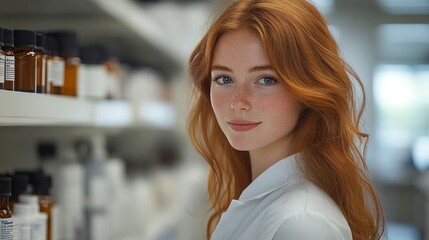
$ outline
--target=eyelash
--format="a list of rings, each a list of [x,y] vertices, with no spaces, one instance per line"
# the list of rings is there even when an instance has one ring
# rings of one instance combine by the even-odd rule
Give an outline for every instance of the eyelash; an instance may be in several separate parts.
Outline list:
[[[265,85],[272,85],[278,83],[278,80],[276,78],[269,76],[264,76],[260,78],[259,77],[258,82],[262,80],[263,79],[269,79],[273,81],[273,83],[269,84],[262,84]]]
[[[214,81],[221,85],[225,85],[230,83],[233,82],[232,78],[224,75],[222,75],[214,77],[212,81]],[[272,85],[278,83],[278,80],[275,78],[271,76],[263,76],[259,78],[257,82],[259,82],[263,79],[269,79],[273,81],[272,83],[267,83],[269,84],[262,83],[262,85]],[[231,82],[227,83],[223,83],[218,81],[222,78],[226,78],[230,79]]]
[[[213,82],[214,81],[219,84],[222,85],[229,84],[227,83],[222,83],[218,81],[222,78],[227,78],[231,80],[231,82],[233,82],[232,80],[233,79],[227,76],[221,75],[219,76],[217,76],[213,78]]]

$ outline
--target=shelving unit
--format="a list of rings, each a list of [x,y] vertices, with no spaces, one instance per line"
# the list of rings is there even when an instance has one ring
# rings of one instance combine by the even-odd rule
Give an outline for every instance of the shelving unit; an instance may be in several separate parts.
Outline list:
[[[155,68],[163,76],[170,76],[178,71],[182,71],[187,57],[186,47],[182,47],[178,38],[167,33],[168,28],[154,18],[150,10],[131,0],[40,0],[34,3],[23,0],[15,0],[7,3],[0,10],[0,27],[16,29],[30,29],[40,31],[60,30],[60,29],[77,31],[79,44],[86,45],[107,41],[118,46],[122,56],[131,63]],[[120,100],[94,100],[71,97],[0,90],[0,142],[2,154],[2,171],[10,171],[21,167],[34,168],[39,165],[35,147],[41,141],[58,143],[58,156],[59,160],[67,152],[63,150],[77,139],[99,136],[105,137],[118,135],[125,131],[132,132],[134,127],[152,130],[166,129],[152,123],[143,116],[144,110],[152,110],[154,105],[143,105],[139,102],[132,103]],[[167,211],[163,211],[150,222],[144,236],[133,236],[126,239],[158,239],[164,228],[171,228],[179,219],[179,205],[175,205]],[[126,149],[134,150],[135,146],[145,149],[154,145],[147,143],[156,140],[161,131],[142,131],[130,136],[132,142],[135,136],[138,143]],[[155,106],[170,114],[171,106],[164,106]],[[185,32],[180,32],[185,38],[192,35]],[[165,119],[172,119],[176,116],[166,115]],[[131,156],[140,152],[130,152]],[[192,177],[187,171],[185,176]]]

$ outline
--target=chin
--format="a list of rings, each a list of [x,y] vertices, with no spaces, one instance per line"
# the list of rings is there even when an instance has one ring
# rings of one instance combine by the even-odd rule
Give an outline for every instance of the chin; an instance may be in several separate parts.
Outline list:
[[[253,144],[249,143],[239,142],[233,141],[229,141],[230,144],[235,150],[240,151],[250,151],[256,148]]]

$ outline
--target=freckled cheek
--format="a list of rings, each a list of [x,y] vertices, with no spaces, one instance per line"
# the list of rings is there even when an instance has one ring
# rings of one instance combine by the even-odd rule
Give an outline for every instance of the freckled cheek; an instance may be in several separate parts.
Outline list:
[[[211,98],[211,104],[214,111],[218,118],[219,116],[217,115],[221,114],[227,110],[231,103],[230,100],[230,95],[225,93],[221,93],[216,91],[211,91],[210,100]]]
[[[258,108],[259,110],[257,111],[266,111],[271,112],[273,111],[281,108],[283,103],[282,104],[279,100],[281,99],[281,95],[275,94],[256,94],[252,95],[254,96],[252,100],[253,104],[253,108]]]
[[[258,100],[259,104],[260,111],[264,111],[268,113],[270,115],[277,115],[280,119],[283,117],[293,118],[297,115],[299,114],[299,108],[297,104],[297,102],[294,98],[286,96],[285,96],[283,92],[282,94],[272,94],[268,96],[263,97]]]

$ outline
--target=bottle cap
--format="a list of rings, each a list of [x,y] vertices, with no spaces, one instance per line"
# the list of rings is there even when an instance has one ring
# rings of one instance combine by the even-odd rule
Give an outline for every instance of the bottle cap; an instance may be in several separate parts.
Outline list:
[[[60,56],[64,58],[71,57],[77,57],[79,53],[79,50],[77,40],[77,35],[75,32],[71,31],[55,31],[47,33],[49,34],[47,35],[53,37],[57,40],[58,44],[58,52]]]
[[[56,39],[52,37],[48,36],[46,36],[45,41],[45,50],[47,54],[52,56],[53,55],[58,55],[58,44]]]
[[[116,45],[111,42],[103,42],[105,43],[101,43],[100,46],[103,56],[103,61],[115,60],[119,60],[120,58],[120,51],[117,45]]]
[[[45,34],[41,33],[42,32],[37,32],[36,35],[36,49],[42,51],[46,50],[45,49],[45,38],[46,38]]]
[[[15,48],[30,48],[34,49],[36,45],[36,35],[35,31],[27,30],[14,30],[14,44]]]
[[[3,39],[4,47],[14,47],[14,35],[13,30],[5,28],[3,28]]]
[[[12,185],[11,183],[12,189],[12,195],[18,195],[22,193],[27,192],[28,185],[29,183],[29,179],[28,175],[24,174],[16,174],[12,176]]]
[[[11,178],[9,177],[0,177],[0,194],[3,195],[11,195]]]
[[[49,195],[49,191],[52,185],[52,180],[51,176],[44,175],[40,174],[37,174],[33,176],[33,192],[36,194]]]
[[[80,54],[81,63],[91,65],[96,65],[101,64],[100,53],[99,48],[95,46],[84,46],[86,47],[81,47],[79,52]]]
[[[3,28],[0,27],[0,47],[3,46]]]
[[[28,183],[31,185],[33,185],[33,178],[34,174],[38,173],[37,172],[33,170],[23,169],[19,169],[15,170],[15,175],[26,175],[28,178]]]
[[[31,205],[23,203],[20,203],[18,202],[13,205],[13,215],[16,216],[28,216],[32,215],[32,213],[33,209]]]

